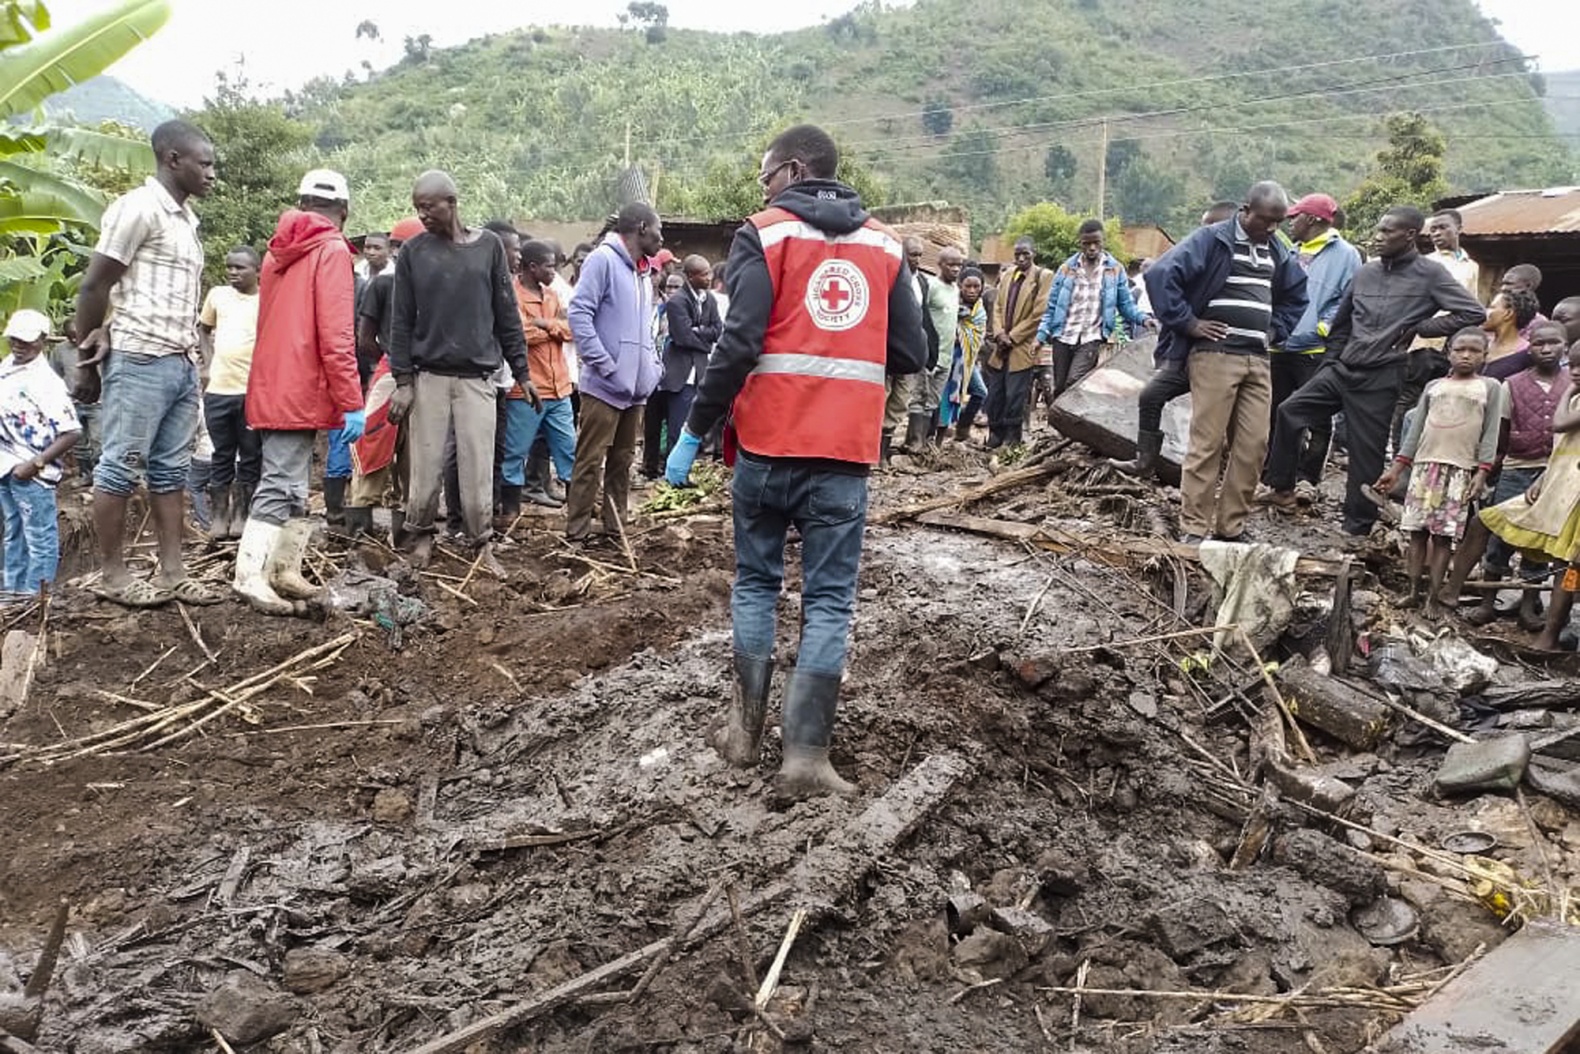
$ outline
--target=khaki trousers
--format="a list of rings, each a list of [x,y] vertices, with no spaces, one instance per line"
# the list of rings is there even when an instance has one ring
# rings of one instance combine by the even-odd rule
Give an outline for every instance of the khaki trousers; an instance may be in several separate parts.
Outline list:
[[[908,409],[917,375],[891,375],[885,377],[886,393],[883,426],[884,434],[893,436],[898,433],[897,439],[903,437],[907,423]]]
[[[1233,354],[1211,351],[1193,351],[1187,360],[1193,409],[1188,447],[1182,466],[1181,499],[1181,531],[1187,534],[1233,538],[1239,536],[1249,513],[1267,448],[1272,394],[1270,367],[1266,356]]]
[[[574,540],[585,539],[589,534],[600,487],[603,491],[602,520],[605,532],[619,535],[627,518],[631,468],[634,461],[637,442],[642,430],[644,407],[639,405],[621,410],[583,392],[572,475],[567,494],[567,538]]]
[[[432,533],[442,481],[446,440],[452,424],[455,432],[463,519],[469,542],[478,546],[492,537],[493,461],[496,420],[495,386],[488,378],[450,377],[420,372],[415,375],[415,395],[409,418],[403,424],[410,461],[410,489],[405,530],[416,533]]]

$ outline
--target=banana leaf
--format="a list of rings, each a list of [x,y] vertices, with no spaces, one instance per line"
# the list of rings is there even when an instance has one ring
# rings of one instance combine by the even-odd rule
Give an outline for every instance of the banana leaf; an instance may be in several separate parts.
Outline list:
[[[31,111],[51,95],[95,77],[164,25],[170,14],[169,0],[127,0],[71,26],[37,37],[28,44],[0,51],[0,118]]]
[[[38,169],[24,162],[12,160],[0,160],[0,179],[10,183],[22,192],[43,192],[51,195],[60,201],[70,203],[75,211],[74,222],[96,227],[108,203],[107,197],[95,189],[56,174]]]
[[[78,207],[80,203],[45,190],[0,189],[0,236],[19,234],[54,234],[67,224],[87,223],[95,226],[101,217],[97,214],[85,219]]]
[[[29,42],[35,33],[47,31],[50,24],[50,17],[41,0],[4,0],[0,10],[0,50]]]

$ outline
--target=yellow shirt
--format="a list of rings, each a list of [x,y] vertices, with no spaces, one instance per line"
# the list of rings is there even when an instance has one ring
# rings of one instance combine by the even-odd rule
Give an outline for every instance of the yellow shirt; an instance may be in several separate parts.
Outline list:
[[[212,328],[214,353],[207,390],[210,394],[229,395],[245,395],[255,343],[259,304],[259,294],[244,294],[227,285],[212,288],[205,299],[199,318],[201,324]]]

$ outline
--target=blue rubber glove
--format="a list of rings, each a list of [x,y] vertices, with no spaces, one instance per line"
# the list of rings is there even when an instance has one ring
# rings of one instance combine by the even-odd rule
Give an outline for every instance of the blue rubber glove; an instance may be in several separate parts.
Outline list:
[[[366,420],[365,410],[345,411],[343,425],[340,431],[342,440],[348,444],[357,441],[364,433]]]
[[[691,433],[688,428],[683,428],[680,435],[673,444],[666,463],[665,478],[670,485],[679,487],[688,485],[690,472],[701,446],[701,438]]]

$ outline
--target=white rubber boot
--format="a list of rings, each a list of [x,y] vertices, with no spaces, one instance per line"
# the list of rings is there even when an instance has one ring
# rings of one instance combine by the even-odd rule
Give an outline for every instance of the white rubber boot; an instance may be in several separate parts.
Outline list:
[[[281,527],[256,519],[248,518],[239,540],[233,589],[254,608],[265,614],[290,616],[298,613],[296,605],[278,595],[270,585],[267,576],[267,566],[281,532]]]
[[[288,598],[305,601],[317,600],[322,592],[301,575],[301,567],[311,540],[313,525],[309,519],[298,517],[290,519],[280,530],[266,567],[269,583],[277,593]]]

